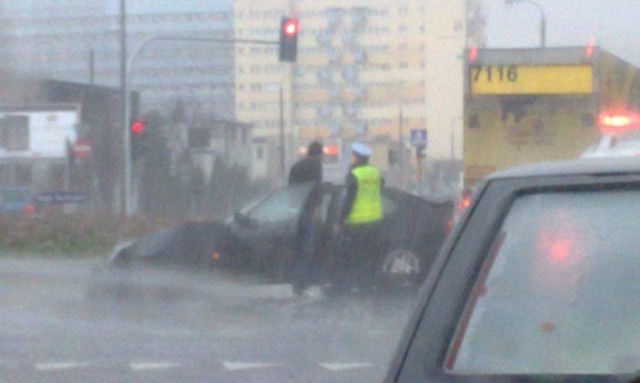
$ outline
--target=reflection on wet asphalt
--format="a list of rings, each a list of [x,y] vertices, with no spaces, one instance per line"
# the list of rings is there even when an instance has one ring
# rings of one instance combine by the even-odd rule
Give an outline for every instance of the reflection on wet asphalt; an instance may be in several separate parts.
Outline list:
[[[394,296],[360,298],[351,296],[336,300],[318,299],[300,302],[292,300],[289,285],[268,285],[246,277],[236,277],[221,273],[199,274],[145,272],[135,276],[136,293],[129,292],[122,296],[86,296],[97,260],[20,260],[0,257],[0,380],[33,382],[106,381],[135,381],[310,382],[373,382],[381,380],[410,309],[411,298]]]

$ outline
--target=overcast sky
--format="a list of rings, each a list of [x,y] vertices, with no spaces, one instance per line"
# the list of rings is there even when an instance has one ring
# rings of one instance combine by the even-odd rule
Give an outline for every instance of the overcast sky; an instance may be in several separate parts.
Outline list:
[[[586,46],[591,38],[595,38],[597,45],[615,54],[640,66],[640,0],[533,0],[545,10],[547,24],[547,46]],[[540,12],[532,5],[526,4],[505,5],[505,0],[484,0],[484,8],[487,20],[488,47],[535,47],[539,45]]]

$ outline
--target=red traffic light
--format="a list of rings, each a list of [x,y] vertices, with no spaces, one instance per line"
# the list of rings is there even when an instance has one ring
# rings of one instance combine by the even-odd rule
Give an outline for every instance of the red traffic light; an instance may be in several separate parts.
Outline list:
[[[297,19],[294,19],[290,18],[289,20],[288,18],[284,25],[283,30],[286,35],[286,36],[291,37],[295,36],[299,31],[299,25]]]
[[[474,62],[477,60],[478,56],[478,49],[477,47],[473,47],[469,49],[468,54],[468,59],[470,62]]]
[[[140,136],[144,133],[146,126],[146,121],[142,120],[134,122],[131,126],[131,129],[132,133],[138,136]]]
[[[595,38],[591,38],[586,48],[586,53],[587,57],[592,57],[594,52],[595,44]]]
[[[297,43],[300,27],[298,19],[290,17],[283,17],[281,20],[281,24],[279,46],[279,60],[285,62],[295,62],[297,57]]]

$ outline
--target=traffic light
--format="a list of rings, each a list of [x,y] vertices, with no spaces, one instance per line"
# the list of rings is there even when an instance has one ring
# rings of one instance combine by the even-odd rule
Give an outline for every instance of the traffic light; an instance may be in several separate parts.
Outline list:
[[[284,17],[281,19],[279,49],[279,60],[287,62],[295,62],[297,57],[297,43],[300,26],[298,21],[296,18],[288,17]]]
[[[474,62],[477,60],[478,56],[478,48],[476,47],[471,47],[468,51],[468,61],[473,63]]]
[[[586,48],[586,54],[589,58],[593,56],[594,50],[596,43],[595,38],[591,38]]]
[[[146,149],[145,145],[146,137],[146,132],[147,122],[144,120],[136,120],[131,122],[130,127],[130,131],[131,157],[135,160],[141,157]]]
[[[131,133],[134,135],[132,136],[136,136],[140,137],[144,135],[146,127],[146,121],[142,120],[136,120],[138,121],[134,121],[131,125]]]

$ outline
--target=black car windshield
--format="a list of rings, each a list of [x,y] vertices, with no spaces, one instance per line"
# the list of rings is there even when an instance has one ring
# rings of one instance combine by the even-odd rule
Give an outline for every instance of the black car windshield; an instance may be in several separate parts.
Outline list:
[[[640,195],[638,190],[571,192],[529,194],[516,199],[503,223],[476,283],[448,353],[447,366],[453,374],[615,374],[637,371],[640,364],[640,323],[636,320],[640,307],[640,281],[637,274],[640,264],[638,255],[640,224],[640,206],[637,202]]]

